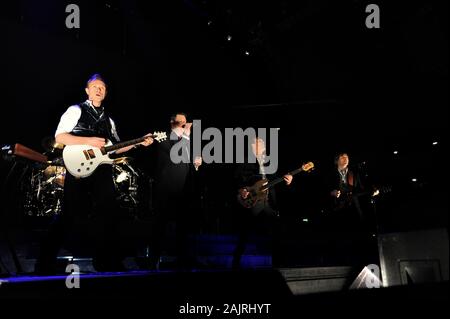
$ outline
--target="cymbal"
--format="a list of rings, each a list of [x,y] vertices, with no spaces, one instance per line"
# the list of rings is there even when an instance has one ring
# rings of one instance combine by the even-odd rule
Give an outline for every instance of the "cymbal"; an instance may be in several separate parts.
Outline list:
[[[44,175],[47,177],[54,176],[58,175],[65,174],[65,168],[60,166],[48,166],[44,171]]]
[[[47,151],[52,152],[53,152],[56,150],[62,150],[64,147],[64,145],[59,143],[56,143],[54,138],[52,137],[46,137],[44,138],[43,138],[41,143],[43,148]]]
[[[129,163],[134,159],[130,157],[121,157],[119,158],[114,159],[114,164],[120,164]]]

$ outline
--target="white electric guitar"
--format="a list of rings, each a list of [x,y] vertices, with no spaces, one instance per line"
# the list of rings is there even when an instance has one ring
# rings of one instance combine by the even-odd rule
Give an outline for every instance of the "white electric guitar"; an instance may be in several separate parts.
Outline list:
[[[66,145],[63,151],[63,158],[66,169],[72,176],[79,178],[84,178],[90,176],[96,169],[99,165],[106,164],[111,164],[115,161],[109,157],[110,153],[116,150],[124,147],[138,144],[144,141],[146,138],[151,137],[158,142],[166,140],[167,136],[165,132],[154,132],[153,134],[132,140],[119,143],[113,145],[109,141],[104,147],[99,148],[88,145]]]

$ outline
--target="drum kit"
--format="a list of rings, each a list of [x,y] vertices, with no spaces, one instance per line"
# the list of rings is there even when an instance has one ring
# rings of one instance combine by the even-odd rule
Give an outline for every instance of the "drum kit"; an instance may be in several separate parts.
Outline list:
[[[46,138],[42,141],[42,145],[46,151],[44,154],[50,160],[48,165],[43,166],[41,165],[32,168],[30,176],[26,180],[24,208],[25,215],[36,217],[52,217],[61,213],[63,198],[65,177],[68,173],[63,165],[54,165],[56,159],[61,158],[64,145],[56,143],[52,138]],[[118,203],[121,208],[132,214],[137,214],[137,212],[141,199],[138,195],[141,175],[142,175],[138,169],[133,167],[133,159],[129,157],[122,157],[115,160],[113,164],[113,180],[116,190]]]

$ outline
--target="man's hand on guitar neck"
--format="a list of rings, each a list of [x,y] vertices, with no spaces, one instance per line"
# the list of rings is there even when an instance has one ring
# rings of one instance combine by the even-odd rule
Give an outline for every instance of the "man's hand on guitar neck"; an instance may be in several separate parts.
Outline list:
[[[150,133],[144,136],[147,137],[144,141],[139,144],[142,145],[145,147],[150,146],[154,141],[154,140],[151,136],[152,134]]]
[[[287,186],[288,186],[292,183],[293,177],[292,175],[288,174],[287,174],[283,176],[284,181],[285,181]]]
[[[154,142],[154,140],[151,136],[152,134],[150,133],[144,136],[147,137],[144,141],[136,145],[133,145],[121,148],[116,151],[116,154],[124,153],[125,152],[129,151],[129,150],[134,148],[138,145],[142,145],[145,147],[149,146],[150,145]]]

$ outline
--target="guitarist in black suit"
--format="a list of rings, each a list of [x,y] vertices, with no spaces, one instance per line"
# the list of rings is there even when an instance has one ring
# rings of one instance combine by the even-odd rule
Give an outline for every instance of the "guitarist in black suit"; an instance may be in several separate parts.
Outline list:
[[[335,158],[336,169],[331,181],[332,185],[330,194],[333,199],[333,210],[341,215],[345,213],[347,219],[360,220],[364,219],[360,201],[358,194],[363,193],[365,189],[362,182],[361,177],[358,170],[349,167],[350,160],[347,153],[339,153]]]
[[[276,202],[275,189],[269,188],[266,200],[259,201],[252,208],[245,208],[239,205],[238,212],[240,217],[238,223],[238,241],[234,251],[232,265],[233,269],[238,269],[240,266],[241,258],[245,250],[246,245],[248,241],[251,230],[255,224],[262,223],[265,228],[268,226],[271,230],[275,227],[276,220],[279,216],[279,214]],[[251,144],[253,153],[256,158],[256,163],[245,163],[239,165],[235,172],[235,181],[238,191],[240,199],[245,200],[250,194],[247,187],[262,179],[272,180],[276,177],[271,174],[265,174],[265,168],[268,164],[264,162],[266,149],[265,142],[262,138],[255,138]],[[292,175],[287,174],[283,176],[286,185],[290,185],[293,179]]]
[[[373,230],[369,220],[369,209],[368,205],[373,192],[368,192],[364,184],[360,169],[362,165],[357,165],[356,168],[350,166],[350,161],[348,153],[340,153],[334,158],[335,169],[330,181],[329,190],[332,201],[330,212],[329,225],[333,237],[330,246],[330,254],[338,253],[339,258],[347,258],[347,262],[360,262],[362,263],[374,261],[374,256],[376,256],[376,248],[373,242]],[[340,238],[346,238],[348,241],[341,241]],[[341,248],[341,244],[346,245]]]
[[[187,118],[185,113],[177,113],[170,118],[171,131],[168,133],[169,139],[158,144],[156,148],[155,201],[155,213],[154,217],[150,243],[151,253],[150,268],[156,268],[161,254],[162,240],[165,234],[165,229],[169,221],[176,221],[176,235],[177,263],[180,268],[189,268],[193,263],[191,259],[188,255],[188,250],[187,241],[191,216],[191,205],[194,194],[194,176],[199,167],[203,163],[201,157],[196,157],[192,162],[190,153],[191,137],[191,129],[192,123],[187,123]]]

